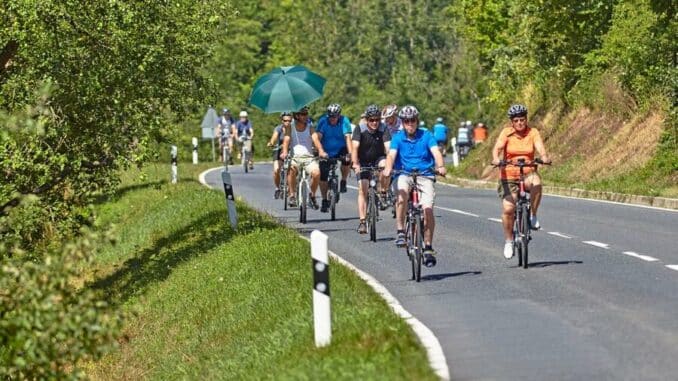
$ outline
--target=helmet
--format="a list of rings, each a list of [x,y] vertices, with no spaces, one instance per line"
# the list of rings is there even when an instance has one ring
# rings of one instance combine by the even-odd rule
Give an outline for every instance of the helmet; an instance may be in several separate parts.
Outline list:
[[[240,111],[239,116],[239,117],[243,118],[241,117],[246,117],[244,118],[248,117],[248,112],[244,110],[242,111]]]
[[[392,116],[396,115],[397,109],[397,105],[395,104],[392,104],[385,106],[383,110],[382,111],[382,117],[384,118],[388,118]]]
[[[419,127],[424,127],[426,126],[425,121],[421,120],[419,124]]]
[[[401,109],[399,113],[399,117],[402,119],[409,119],[418,118],[419,116],[419,112],[415,106],[411,105],[406,105]]]
[[[227,108],[223,108],[222,113],[224,115],[231,113],[229,112],[231,111]]]
[[[443,123],[443,119],[442,117],[438,117],[436,120],[437,123]]]
[[[341,106],[338,104],[329,104],[331,105],[327,106],[327,112],[328,116],[336,116],[340,115],[341,111]]]
[[[370,104],[365,110],[365,117],[367,118],[374,117],[381,118],[381,112],[378,106],[374,104]]]
[[[465,123],[466,128],[467,127],[471,127],[472,126],[472,122],[469,120],[468,119]]]
[[[528,111],[526,107],[527,106],[525,106],[521,104],[513,104],[509,109],[507,113],[509,118],[511,119],[515,117],[523,116],[527,116]]]

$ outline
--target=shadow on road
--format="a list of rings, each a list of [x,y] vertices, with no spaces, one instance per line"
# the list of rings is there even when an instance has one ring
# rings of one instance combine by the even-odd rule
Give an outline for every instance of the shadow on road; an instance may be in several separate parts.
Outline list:
[[[465,271],[463,272],[435,274],[434,274],[423,276],[422,275],[421,280],[432,281],[436,281],[446,279],[446,278],[462,276],[467,275],[478,275],[482,274],[482,271]]]
[[[528,267],[532,267],[539,268],[548,267],[556,265],[561,265],[582,264],[583,262],[584,261],[574,260],[570,260],[566,261],[546,261],[540,262],[528,263]]]

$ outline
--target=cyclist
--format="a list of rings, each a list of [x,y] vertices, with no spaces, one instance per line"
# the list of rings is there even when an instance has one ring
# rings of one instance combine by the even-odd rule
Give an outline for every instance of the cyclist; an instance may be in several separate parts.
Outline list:
[[[358,228],[358,234],[367,234],[366,215],[367,204],[366,197],[368,190],[368,184],[372,174],[368,172],[360,173],[361,166],[370,167],[379,167],[384,168],[386,163],[386,153],[388,152],[391,138],[390,132],[384,123],[381,123],[381,113],[379,109],[376,105],[369,105],[365,112],[367,120],[367,125],[358,127],[354,131],[352,137],[352,161],[355,172],[359,177],[358,206],[358,211],[360,220]],[[382,192],[388,188],[388,177],[381,175],[379,181]],[[383,195],[382,200],[386,198]]]
[[[433,133],[436,141],[440,149],[443,156],[446,156],[446,149],[448,142],[448,135],[449,129],[443,122],[443,117],[438,117],[433,127]]]
[[[384,107],[382,111],[382,115],[383,121],[392,136],[399,131],[402,130],[402,122],[398,116],[398,108],[396,104],[391,104]]]
[[[232,133],[232,126],[234,125],[235,121],[231,115],[229,108],[223,108],[221,117],[219,117],[217,124],[217,132],[219,139],[219,150],[220,162],[224,161],[223,153],[224,147],[227,147],[229,152],[232,153],[233,152]],[[232,156],[229,161],[229,164],[233,164]]]
[[[435,225],[433,206],[435,196],[434,185],[435,175],[432,169],[435,164],[435,172],[442,176],[446,175],[446,170],[441,153],[433,136],[429,131],[418,128],[419,112],[415,106],[407,105],[400,110],[399,115],[403,123],[404,131],[393,136],[391,142],[383,175],[390,176],[394,163],[405,172],[410,172],[416,169],[422,174],[418,179],[420,190],[420,202],[424,209],[424,264],[428,267],[435,266],[436,262],[434,250],[432,244]],[[398,195],[397,199],[396,218],[397,238],[395,242],[397,246],[401,247],[405,245],[405,236],[404,225],[409,193],[413,185],[411,177],[406,174],[401,174],[397,180]]]
[[[308,108],[305,107],[294,113],[291,127],[285,131],[285,135],[283,142],[282,152],[279,157],[284,160],[290,152],[290,146],[293,155],[288,177],[288,189],[290,189],[289,207],[296,207],[296,177],[298,173],[300,165],[305,165],[306,169],[310,176],[310,183],[311,191],[309,196],[309,200],[313,209],[319,209],[315,197],[320,175],[320,171],[317,163],[313,155],[313,146],[312,135],[314,132],[313,126],[308,122]]]
[[[503,161],[514,161],[522,158],[529,162],[534,161],[535,149],[545,163],[550,163],[547,153],[540,134],[537,130],[528,126],[527,119],[528,110],[523,104],[513,104],[507,112],[512,125],[502,130],[492,150],[492,164],[498,165]],[[501,177],[498,188],[499,195],[502,200],[503,213],[502,220],[505,240],[504,253],[505,258],[510,259],[513,255],[513,235],[512,228],[514,221],[514,213],[518,190],[519,171],[517,167],[508,166],[501,168]],[[535,168],[524,167],[526,190],[531,193],[531,215],[530,220],[532,229],[540,230],[540,224],[537,218],[537,212],[541,198],[541,180]]]
[[[459,158],[462,159],[466,157],[472,145],[471,137],[470,133],[471,121],[465,121],[467,122],[462,122],[457,132],[457,151],[459,154]]]
[[[484,123],[480,122],[478,122],[472,131],[472,137],[474,145],[474,146],[483,143],[487,138],[487,128]]]
[[[235,123],[234,130],[234,134],[241,143],[241,148],[245,140],[253,140],[254,132],[252,124],[248,117],[248,111],[242,110],[239,114],[239,121]],[[252,145],[251,147],[250,158],[248,164],[251,171],[253,168],[253,160],[254,150]]]
[[[282,168],[283,161],[280,157],[282,150],[282,143],[286,132],[290,127],[292,120],[292,114],[288,112],[283,112],[281,115],[281,124],[275,127],[271,138],[267,144],[268,147],[276,147],[273,151],[273,179],[275,188],[274,195],[274,199],[278,199],[281,197],[280,184],[280,172]]]
[[[318,152],[319,158],[329,158],[340,159],[341,163],[341,178],[339,192],[344,193],[347,191],[346,180],[350,169],[349,150],[351,131],[350,123],[349,119],[341,114],[341,106],[338,104],[330,104],[327,108],[327,113],[318,120],[317,126],[313,135],[313,140]],[[320,188],[323,199],[322,198],[321,212],[328,212],[331,201],[327,199],[328,181],[330,166],[329,162],[325,161],[321,161],[319,165],[320,171]]]

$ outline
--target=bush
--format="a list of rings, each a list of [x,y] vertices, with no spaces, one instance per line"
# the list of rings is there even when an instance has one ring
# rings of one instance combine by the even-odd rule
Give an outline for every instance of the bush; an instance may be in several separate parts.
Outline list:
[[[42,256],[41,260],[26,260],[21,255],[9,256],[6,247],[0,247],[0,379],[79,379],[85,377],[77,367],[79,361],[99,358],[115,345],[122,317],[107,310],[107,304],[99,299],[90,290],[77,290],[74,285],[77,281],[81,267],[89,262],[93,246],[100,239],[94,234],[84,234],[82,238],[62,246],[58,251],[54,250]]]

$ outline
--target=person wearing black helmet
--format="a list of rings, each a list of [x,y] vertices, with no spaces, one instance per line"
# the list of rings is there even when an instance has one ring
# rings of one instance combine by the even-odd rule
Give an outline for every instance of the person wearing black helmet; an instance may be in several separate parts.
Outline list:
[[[341,160],[341,170],[340,193],[346,193],[346,179],[350,170],[349,149],[351,130],[350,122],[347,117],[341,115],[341,106],[338,104],[330,104],[327,108],[327,113],[319,119],[313,137],[314,144],[318,151],[319,158],[332,158]],[[326,160],[319,163],[320,171],[320,188],[322,197],[321,212],[328,212],[331,201],[327,199],[328,191],[328,180],[330,165]]]
[[[228,150],[226,151],[227,155],[229,159],[229,164],[233,164],[232,155],[233,142],[231,131],[232,133],[232,127],[235,122],[228,108],[223,108],[222,113],[218,120],[217,125],[217,135],[219,139],[219,148],[220,162],[224,162],[224,149]]]
[[[390,132],[385,124],[381,122],[381,113],[379,109],[376,105],[370,105],[365,109],[366,125],[357,126],[352,135],[352,158],[353,168],[359,180],[358,201],[359,224],[358,229],[358,234],[367,234],[367,228],[366,220],[367,210],[367,197],[369,181],[372,174],[369,172],[361,172],[361,167],[377,167],[384,168],[386,164],[386,155],[389,149],[391,137]],[[379,179],[381,190],[385,192],[388,187],[388,177],[384,176],[380,174]],[[386,196],[382,195],[382,201]]]
[[[538,130],[529,127],[527,121],[528,110],[523,104],[513,104],[508,111],[508,116],[511,122],[510,126],[502,130],[492,150],[492,165],[498,165],[503,161],[513,161],[521,159],[531,163],[535,158],[535,150],[539,155],[544,163],[550,163],[542,138]],[[513,258],[513,231],[515,203],[517,199],[520,172],[519,168],[512,166],[501,167],[501,176],[498,187],[499,196],[502,200],[502,219],[505,241],[503,253],[506,259]],[[539,230],[541,226],[537,218],[537,212],[541,198],[541,180],[535,168],[524,167],[526,190],[530,192],[531,208],[531,215],[530,222],[532,229]]]
[[[271,138],[267,144],[268,147],[273,147],[273,179],[275,188],[274,195],[274,199],[278,199],[281,197],[280,184],[280,173],[282,166],[282,160],[280,156],[282,152],[282,144],[286,131],[290,128],[292,120],[292,114],[288,112],[283,112],[281,115],[281,123],[275,127]]]

